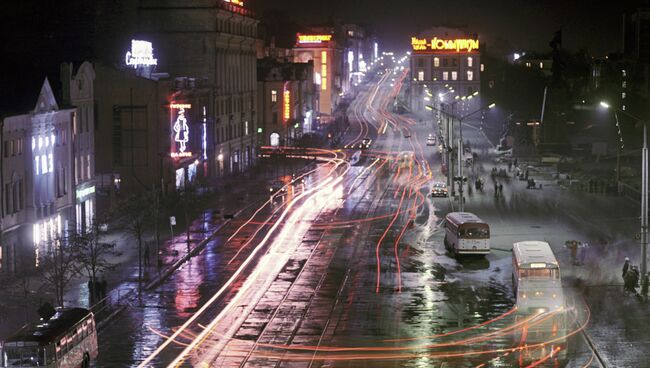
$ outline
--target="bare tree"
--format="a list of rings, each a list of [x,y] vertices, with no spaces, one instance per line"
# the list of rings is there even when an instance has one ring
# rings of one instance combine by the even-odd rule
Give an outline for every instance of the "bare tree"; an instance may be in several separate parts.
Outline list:
[[[121,223],[122,228],[133,238],[137,241],[138,251],[138,270],[139,280],[142,280],[143,272],[143,257],[144,237],[150,223],[150,212],[151,205],[149,201],[149,196],[131,196],[122,202],[119,206],[119,212],[122,214]]]
[[[110,261],[109,257],[116,255],[115,249],[115,244],[111,243],[102,242],[100,238],[101,235],[100,228],[102,222],[95,219],[88,228],[84,230],[74,231],[69,237],[69,242],[75,253],[75,259],[78,272],[87,274],[90,281],[89,285],[93,286],[98,284],[98,276],[106,271],[114,269],[114,264]],[[91,304],[94,300],[94,294],[92,288],[89,292],[89,297]]]
[[[57,306],[64,306],[64,297],[68,284],[77,273],[75,261],[75,255],[73,250],[66,239],[61,237],[56,237],[46,243],[46,250],[42,256],[39,268],[45,284],[49,286],[54,292]]]
[[[34,275],[33,267],[34,265],[34,259],[30,257],[18,257],[17,262],[17,272],[13,274],[11,278],[7,279],[3,279],[0,283],[0,293],[6,297],[0,298],[0,311],[3,308],[14,308],[18,305],[24,312],[24,323],[28,323],[32,320],[30,312],[34,311],[34,306],[43,301],[42,295],[32,288],[38,283],[33,283]],[[3,323],[3,317],[1,311],[0,314],[0,323]]]

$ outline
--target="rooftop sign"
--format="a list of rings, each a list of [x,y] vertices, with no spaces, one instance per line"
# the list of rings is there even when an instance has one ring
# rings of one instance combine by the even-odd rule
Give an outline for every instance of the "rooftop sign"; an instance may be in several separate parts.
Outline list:
[[[456,53],[465,52],[471,52],[479,50],[479,40],[469,39],[440,39],[436,37],[432,39],[421,39],[416,37],[412,37],[411,40],[412,47],[414,52],[458,52]]]
[[[157,65],[157,59],[153,57],[153,50],[152,43],[147,41],[137,40],[131,40],[131,50],[126,53],[125,57],[126,65],[136,68],[139,66],[150,66]]]
[[[321,34],[319,35],[306,35],[298,34],[298,44],[322,44],[320,43],[328,42],[332,40],[332,35]]]

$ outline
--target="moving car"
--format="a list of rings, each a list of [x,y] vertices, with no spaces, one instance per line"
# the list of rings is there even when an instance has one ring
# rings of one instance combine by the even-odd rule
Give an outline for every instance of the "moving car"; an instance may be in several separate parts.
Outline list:
[[[438,182],[432,184],[431,195],[433,197],[446,197],[448,193],[448,189],[446,183]]]
[[[369,149],[372,143],[372,139],[365,137],[361,142],[359,146],[359,148],[364,149]]]
[[[436,139],[434,135],[430,134],[429,135],[427,139],[426,144],[428,146],[435,146],[436,144]]]
[[[411,132],[407,129],[403,129],[403,134],[404,138],[410,138],[411,136]]]

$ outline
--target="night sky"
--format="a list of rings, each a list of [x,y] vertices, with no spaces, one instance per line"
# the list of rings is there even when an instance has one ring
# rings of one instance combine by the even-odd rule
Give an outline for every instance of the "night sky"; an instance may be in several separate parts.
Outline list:
[[[572,50],[586,49],[596,56],[622,50],[622,15],[625,9],[644,0],[541,0],[537,1],[523,0],[449,0],[445,1],[427,0],[322,0],[318,1],[302,0],[271,1],[267,0],[248,0],[245,5],[259,12],[269,9],[281,9],[294,18],[297,23],[312,22],[322,22],[331,17],[346,22],[372,24],[386,48],[406,50],[409,45],[410,36],[419,30],[436,25],[457,24],[466,25],[473,31],[478,32],[488,44],[499,37],[505,39],[515,48],[548,51],[548,43],[557,29],[563,28],[564,47]]]

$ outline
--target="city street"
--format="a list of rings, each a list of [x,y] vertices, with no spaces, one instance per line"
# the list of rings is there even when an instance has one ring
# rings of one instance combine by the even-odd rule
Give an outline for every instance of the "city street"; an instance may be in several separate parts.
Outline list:
[[[362,91],[350,109],[351,126],[345,145],[356,146],[365,136],[374,139],[370,150],[345,150],[352,166],[333,153],[317,152],[325,162],[318,170],[305,176],[305,184],[294,184],[285,199],[243,215],[218,233],[201,254],[191,259],[158,289],[145,293],[100,335],[100,357],[96,366],[278,366],[354,366],[358,359],[366,366],[476,366],[484,363],[511,367],[518,358],[513,348],[519,345],[509,331],[514,300],[510,279],[512,242],[524,240],[545,240],[552,245],[562,267],[566,296],[576,307],[576,316],[560,365],[568,367],[599,366],[590,344],[594,344],[602,359],[611,366],[641,364],[644,354],[635,354],[620,330],[609,329],[611,310],[601,302],[603,296],[620,298],[642,314],[634,297],[623,295],[619,273],[620,255],[607,254],[595,244],[605,235],[596,219],[586,219],[591,209],[541,177],[544,190],[525,190],[525,182],[505,179],[503,198],[494,198],[490,183],[485,192],[467,195],[466,209],[480,216],[491,225],[493,251],[484,259],[455,260],[445,253],[440,221],[459,201],[427,196],[430,182],[446,180],[440,173],[440,156],[436,147],[423,146],[430,124],[390,113],[386,107],[398,92],[400,75],[388,73]],[[475,173],[487,179],[494,162],[491,143],[470,122],[464,130],[473,150],[487,153],[474,164]],[[593,244],[582,266],[572,266],[564,241],[577,238]],[[403,151],[413,151],[419,164],[404,166],[394,158]],[[646,333],[629,325],[624,318],[625,330]],[[625,250],[632,241],[616,238]],[[610,223],[611,230],[623,229],[622,224]],[[588,322],[587,338],[580,327]],[[390,87],[391,78],[397,78],[396,87]],[[411,137],[405,140],[403,130],[409,130]],[[561,211],[565,216],[548,216]]]

